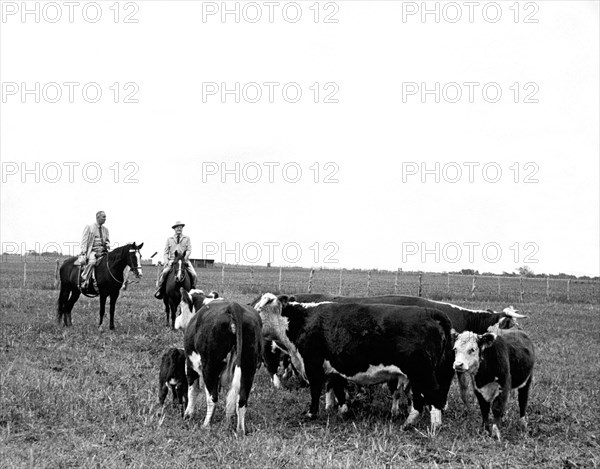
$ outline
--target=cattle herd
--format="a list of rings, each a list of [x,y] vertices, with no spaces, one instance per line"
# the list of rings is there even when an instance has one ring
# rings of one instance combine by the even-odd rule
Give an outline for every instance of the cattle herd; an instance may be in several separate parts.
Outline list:
[[[245,414],[256,371],[263,362],[275,387],[282,386],[278,373],[282,363],[309,385],[311,399],[307,416],[317,418],[321,394],[325,386],[325,409],[337,405],[340,413],[348,412],[347,389],[349,382],[364,386],[385,383],[392,394],[392,415],[397,415],[403,394],[410,407],[402,429],[414,425],[427,406],[430,413],[430,432],[435,435],[439,428],[453,378],[457,374],[462,399],[466,405],[471,384],[479,404],[484,428],[500,441],[500,428],[510,391],[517,388],[521,427],[526,428],[526,410],[535,359],[533,343],[517,324],[517,319],[526,317],[510,307],[501,312],[468,309],[450,304],[417,297],[394,295],[370,297],[347,297],[318,294],[278,295],[264,293],[247,306],[224,299],[214,292],[208,295],[199,290],[181,290],[181,301],[174,328],[183,331],[183,349],[170,348],[162,358],[159,380],[159,402],[163,405],[170,387],[174,402],[184,406],[183,418],[194,417],[201,382],[204,386],[207,405],[203,426],[209,426],[221,387],[228,389],[225,406],[227,423],[236,414],[238,435],[245,435]]]

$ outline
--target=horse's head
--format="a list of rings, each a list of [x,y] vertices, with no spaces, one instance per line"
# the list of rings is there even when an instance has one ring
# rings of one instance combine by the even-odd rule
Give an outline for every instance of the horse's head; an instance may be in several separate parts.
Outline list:
[[[127,264],[134,273],[138,279],[143,276],[141,264],[141,256],[140,251],[144,243],[138,245],[134,242],[128,245],[128,253]]]
[[[173,268],[175,272],[175,279],[177,283],[181,283],[185,280],[186,270],[186,261],[185,257],[187,252],[185,250],[181,253],[175,250],[175,256],[173,262]]]

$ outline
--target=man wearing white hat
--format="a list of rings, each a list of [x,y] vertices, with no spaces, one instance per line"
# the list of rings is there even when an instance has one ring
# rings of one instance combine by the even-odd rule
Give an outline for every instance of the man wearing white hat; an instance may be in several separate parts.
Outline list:
[[[182,230],[185,225],[182,221],[176,221],[172,227],[175,231],[174,235],[168,238],[167,239],[164,250],[163,263],[165,267],[162,272],[158,281],[157,290],[154,296],[158,299],[162,299],[164,294],[163,289],[163,282],[166,275],[170,270],[174,260],[176,251],[180,253],[185,252],[186,268],[191,277],[192,289],[196,288],[196,283],[197,275],[189,259],[191,254],[192,247],[190,237],[182,234]]]

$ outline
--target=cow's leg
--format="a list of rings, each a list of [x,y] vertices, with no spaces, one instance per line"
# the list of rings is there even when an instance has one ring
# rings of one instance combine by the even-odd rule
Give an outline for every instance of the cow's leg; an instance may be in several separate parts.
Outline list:
[[[347,379],[337,374],[333,373],[329,375],[327,386],[328,389],[326,395],[326,410],[332,407],[336,400],[339,407],[339,412],[342,416],[348,412],[348,406],[346,400],[346,393]]]
[[[499,429],[501,426],[507,401],[510,393],[510,386],[506,386],[502,391],[493,401],[491,405],[493,417],[493,421],[491,431],[492,436],[495,436],[499,440],[501,440],[501,437]]]
[[[527,419],[526,412],[528,401],[529,390],[531,385],[532,379],[532,375],[530,375],[525,385],[518,389],[518,397],[520,417],[520,425],[523,430],[527,430],[527,426],[528,424]]]
[[[409,414],[405,422],[402,426],[403,430],[415,425],[420,418],[422,412],[424,407],[424,398],[420,391],[419,386],[413,386],[413,397],[412,402],[409,408]]]
[[[307,377],[310,384],[311,398],[311,402],[307,416],[312,419],[316,419],[318,417],[319,407],[319,402],[325,376],[322,362],[320,366],[313,366],[309,365],[306,369]]]
[[[159,404],[164,407],[164,404],[166,397],[168,393],[168,386],[166,382],[159,382]]]
[[[102,325],[105,312],[105,308],[106,304],[107,296],[106,294],[101,294],[100,297],[100,311],[99,324],[98,328],[101,332],[103,330]]]
[[[475,394],[477,398],[480,407],[482,418],[482,426],[487,432],[491,434],[491,431],[489,422],[490,402],[486,401],[482,394],[475,390]]]
[[[118,288],[115,292],[111,293],[110,298],[110,304],[109,311],[110,319],[109,326],[110,330],[114,330],[115,329],[114,320],[114,316],[115,312],[116,304],[119,294]]]
[[[193,417],[195,413],[196,401],[200,392],[199,385],[200,379],[200,375],[190,366],[186,362],[186,375],[188,386],[188,390],[187,405],[184,414],[184,418],[189,418]],[[189,362],[189,358],[187,361]]]
[[[212,392],[205,386],[205,391],[207,407],[205,419],[203,423],[203,427],[208,427],[210,424],[218,398],[218,394],[216,392]]]
[[[457,373],[457,378],[459,386],[460,393],[461,399],[465,407],[468,408],[469,406],[469,384],[472,379],[472,374],[464,372],[462,373]]]

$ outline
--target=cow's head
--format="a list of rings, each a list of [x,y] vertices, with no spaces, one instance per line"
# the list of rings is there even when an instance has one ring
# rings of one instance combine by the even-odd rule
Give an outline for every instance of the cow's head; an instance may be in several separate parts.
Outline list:
[[[261,318],[263,326],[262,331],[264,337],[268,337],[275,338],[285,346],[289,353],[293,365],[295,366],[302,378],[306,379],[306,376],[303,361],[299,354],[296,346],[290,340],[287,333],[289,329],[289,319],[282,315],[283,310],[290,302],[295,301],[295,297],[290,297],[283,295],[276,296],[271,293],[265,293],[255,305],[254,307],[259,314]]]
[[[496,334],[492,333],[486,333],[481,336],[469,331],[465,331],[455,336],[454,350],[455,354],[454,369],[458,372],[466,372],[476,374],[480,364],[481,354],[484,350],[492,345],[496,339]]]
[[[201,301],[201,305],[205,305],[217,299],[221,299],[216,291],[211,292],[207,297],[202,290],[192,290],[188,293],[184,288],[180,288],[181,300],[178,309],[178,315],[175,321],[174,329],[179,330],[184,330],[197,312],[194,300],[199,298]],[[196,301],[196,305],[198,305],[198,301]]]

